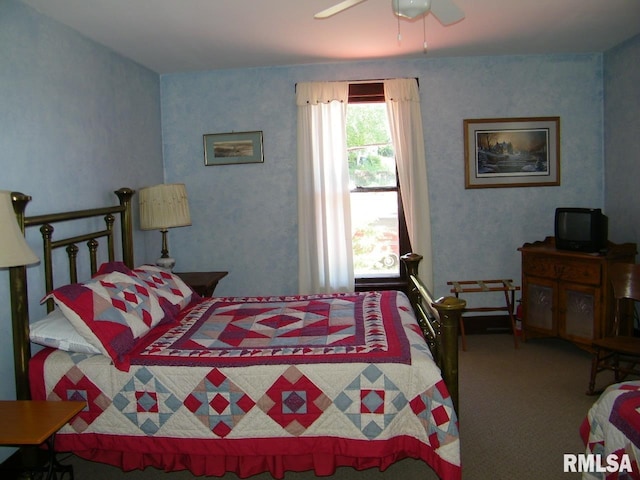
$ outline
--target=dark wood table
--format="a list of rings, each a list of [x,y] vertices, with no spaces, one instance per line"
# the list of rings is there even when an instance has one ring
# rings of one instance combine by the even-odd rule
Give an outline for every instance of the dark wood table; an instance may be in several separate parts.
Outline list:
[[[211,297],[219,281],[229,273],[225,271],[220,271],[218,272],[174,272],[178,276],[198,294],[203,297]]]

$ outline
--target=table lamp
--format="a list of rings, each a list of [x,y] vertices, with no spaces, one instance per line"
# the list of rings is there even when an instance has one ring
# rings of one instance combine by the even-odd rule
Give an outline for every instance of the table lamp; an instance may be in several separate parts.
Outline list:
[[[12,202],[12,193],[8,191],[0,191],[0,268],[10,268],[11,300],[12,326],[14,343],[14,364],[16,379],[16,395],[18,400],[30,399],[28,380],[25,375],[27,366],[24,359],[30,356],[24,354],[24,348],[29,349],[29,324],[28,313],[22,305],[27,306],[26,289],[17,289],[14,285],[23,285],[27,282],[16,282],[18,274],[26,278],[26,272],[24,266],[38,262],[38,258],[27,244],[16,217]],[[21,297],[25,297],[25,301],[21,301]]]
[[[140,217],[140,225],[142,230],[160,230],[162,234],[162,244],[161,257],[156,261],[156,265],[171,270],[175,264],[175,259],[169,256],[167,234],[169,228],[187,226],[191,225],[191,221],[185,184],[161,184],[143,188],[139,191]]]

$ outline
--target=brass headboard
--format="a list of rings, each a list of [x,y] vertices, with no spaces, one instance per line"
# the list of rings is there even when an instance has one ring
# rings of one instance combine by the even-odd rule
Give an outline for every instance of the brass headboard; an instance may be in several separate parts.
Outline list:
[[[114,192],[119,197],[119,205],[84,210],[47,214],[29,217],[25,216],[26,206],[32,197],[16,192],[12,193],[13,204],[18,223],[24,232],[27,227],[40,226],[43,243],[43,253],[42,262],[44,266],[45,292],[53,291],[54,285],[52,254],[55,249],[66,247],[68,258],[70,284],[78,281],[77,256],[79,249],[76,244],[87,242],[91,274],[97,271],[97,254],[100,238],[107,238],[107,255],[110,262],[115,260],[114,226],[116,215],[120,216],[122,251],[122,260],[128,267],[134,267],[133,243],[133,228],[131,202],[134,190],[127,188],[122,188]],[[11,267],[10,271],[11,303],[16,384],[16,395],[18,399],[29,399],[28,362],[31,356],[29,333],[29,322],[26,267]],[[53,240],[54,223],[99,217],[104,216],[105,228],[76,236]],[[53,302],[48,302],[46,309],[50,312],[53,308]]]

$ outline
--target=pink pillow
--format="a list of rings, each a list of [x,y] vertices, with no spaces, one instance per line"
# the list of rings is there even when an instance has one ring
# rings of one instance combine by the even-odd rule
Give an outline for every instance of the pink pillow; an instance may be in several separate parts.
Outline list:
[[[119,261],[115,261],[111,262],[107,262],[102,264],[94,276],[94,278],[98,276],[108,274],[108,273],[119,272],[127,275],[131,275],[132,270],[123,262]]]
[[[129,367],[128,354],[133,347],[136,341],[165,319],[166,313],[161,307],[159,299],[148,286],[132,277],[119,272],[113,272],[108,274],[95,277],[91,281],[81,284],[71,284],[56,289],[43,298],[42,303],[50,297],[78,332],[91,344],[98,348],[103,354],[111,358],[118,369],[128,371]]]

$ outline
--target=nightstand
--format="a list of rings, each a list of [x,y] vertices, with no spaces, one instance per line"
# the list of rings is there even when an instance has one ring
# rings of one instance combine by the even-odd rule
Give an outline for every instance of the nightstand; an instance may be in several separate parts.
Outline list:
[[[37,446],[46,443],[48,452],[48,462],[44,469],[47,473],[46,479],[56,478],[56,472],[68,473],[73,480],[73,470],[71,465],[62,465],[57,462],[54,447],[56,432],[86,407],[86,402],[80,401],[37,401],[21,400],[19,401],[0,401],[0,421],[3,425],[0,429],[0,445],[23,446]],[[28,471],[42,471],[42,467],[30,465],[21,467]]]
[[[203,297],[211,297],[219,281],[229,273],[225,271],[226,272],[173,272],[178,276],[197,293]]]

